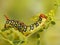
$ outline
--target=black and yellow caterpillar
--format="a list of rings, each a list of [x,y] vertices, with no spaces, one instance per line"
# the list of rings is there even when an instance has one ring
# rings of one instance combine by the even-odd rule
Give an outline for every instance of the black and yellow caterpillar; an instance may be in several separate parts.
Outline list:
[[[42,14],[39,16],[39,18],[35,23],[28,26],[26,25],[22,22],[20,22],[16,20],[10,20],[5,14],[6,22],[4,28],[12,27],[17,29],[19,31],[23,33],[24,32],[30,31],[35,29],[33,28],[40,26],[38,25],[42,23],[42,18],[45,18],[46,20],[46,16]],[[29,31],[28,29],[29,27]]]

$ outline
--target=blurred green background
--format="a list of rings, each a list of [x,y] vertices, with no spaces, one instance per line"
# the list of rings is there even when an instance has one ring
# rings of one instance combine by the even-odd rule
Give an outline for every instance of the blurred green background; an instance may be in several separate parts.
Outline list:
[[[35,22],[30,19],[37,14],[39,13],[48,13],[51,9],[55,9],[56,10],[55,17],[56,17],[56,23],[57,23],[55,27],[53,27],[53,29],[50,27],[47,32],[42,32],[42,34],[40,34],[41,35],[41,39],[44,39],[46,42],[45,43],[49,45],[57,45],[60,44],[60,41],[59,38],[60,38],[60,35],[58,33],[60,29],[59,26],[60,24],[59,23],[60,23],[60,15],[59,15],[60,13],[59,12],[60,12],[60,0],[0,0],[0,29],[2,29],[4,25],[5,22],[5,18],[4,15],[6,15],[9,16],[10,19],[15,19],[15,20],[18,20],[23,22],[28,25]],[[28,41],[28,45],[30,44],[30,45],[37,45],[37,37],[36,37],[36,34],[34,34],[34,36],[31,36],[31,37],[30,36],[28,40],[30,40]],[[53,32],[53,35],[57,35],[57,36],[55,36],[56,37],[56,40],[55,41],[57,40],[58,42],[56,42],[56,44],[55,44],[55,42],[52,43],[52,42],[51,42],[53,40],[51,39],[51,41],[50,41],[50,38],[47,36]],[[43,45],[42,43],[44,43],[44,41],[41,40],[41,45]],[[45,34],[45,37],[43,38],[42,35],[44,35]],[[53,31],[50,32],[49,30],[53,30]],[[54,30],[57,30],[57,32],[56,31],[54,32]],[[56,29],[54,29],[54,28],[56,28]],[[50,37],[52,37],[52,35]],[[45,39],[47,39],[45,40]],[[49,33],[48,32],[49,32]],[[56,32],[56,33],[55,32]],[[47,34],[48,34],[48,35]],[[47,40],[47,41],[46,40]],[[59,42],[59,43],[58,42]]]

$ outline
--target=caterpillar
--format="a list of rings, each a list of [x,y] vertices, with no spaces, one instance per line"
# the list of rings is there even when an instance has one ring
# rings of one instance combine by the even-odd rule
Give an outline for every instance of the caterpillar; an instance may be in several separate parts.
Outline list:
[[[9,17],[5,15],[4,15],[6,19],[6,24],[5,22],[4,28],[12,27],[17,29],[19,32],[23,33],[23,34],[27,32],[27,33],[32,31],[33,30],[35,29],[33,28],[37,28],[42,22],[44,17],[44,19],[48,19],[47,18],[44,14],[39,14],[41,15],[37,18],[39,18],[36,22],[32,24],[27,26],[27,25],[22,22],[16,21],[18,20],[13,20],[9,19]]]

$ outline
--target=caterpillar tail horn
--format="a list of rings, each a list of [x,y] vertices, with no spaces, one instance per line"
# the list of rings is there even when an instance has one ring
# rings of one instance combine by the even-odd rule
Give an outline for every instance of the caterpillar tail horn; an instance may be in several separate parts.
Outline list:
[[[5,20],[9,20],[9,17],[5,15],[3,16],[7,19]]]

